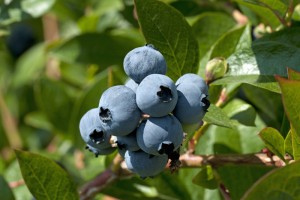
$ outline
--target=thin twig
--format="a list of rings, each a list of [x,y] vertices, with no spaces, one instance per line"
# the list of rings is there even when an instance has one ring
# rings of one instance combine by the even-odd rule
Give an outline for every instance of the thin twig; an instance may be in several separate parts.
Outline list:
[[[19,179],[21,180],[11,182],[9,183],[9,187],[13,189],[14,188],[16,188],[25,184],[24,180],[23,179]]]
[[[1,90],[0,91],[0,111],[3,127],[5,131],[5,133],[10,145],[10,147],[15,148],[21,148],[23,144],[20,136],[18,128],[17,121],[12,114],[7,105],[5,101],[4,96]]]
[[[83,200],[89,200],[91,199],[103,189],[119,179],[125,177],[131,176],[133,174],[123,165],[122,164],[123,160],[119,154],[118,154],[113,161],[110,167],[101,173],[91,181],[85,184],[80,190],[80,199]]]
[[[195,155],[187,153],[180,156],[181,168],[200,168],[207,165],[211,165],[213,167],[217,167],[225,165],[260,165],[280,167],[285,166],[285,162],[276,156],[269,157],[268,155],[263,153],[251,154],[239,155],[241,154],[223,155]],[[114,161],[112,165],[106,170],[100,174],[81,188],[80,193],[80,200],[90,200],[98,193],[103,189],[118,180],[125,177],[129,177],[133,175],[126,167],[120,156],[117,156]]]
[[[197,168],[202,167],[207,165],[211,165],[213,167],[217,167],[225,165],[258,165],[273,166],[280,167],[285,165],[285,162],[280,159],[276,156],[270,157],[266,154],[262,153],[257,153],[259,154],[237,154],[215,155],[202,155],[184,154],[180,156],[180,160],[182,164],[181,167],[188,168]]]

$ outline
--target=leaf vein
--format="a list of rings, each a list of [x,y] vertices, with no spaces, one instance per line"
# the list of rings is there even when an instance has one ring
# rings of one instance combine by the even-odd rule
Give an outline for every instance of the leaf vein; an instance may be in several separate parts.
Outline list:
[[[35,171],[30,164],[31,163],[28,163],[24,162],[25,165],[27,165],[31,172],[33,176],[33,179],[35,179],[37,183],[41,186],[41,190],[42,189],[44,194],[47,198],[48,199],[50,200],[50,196],[48,194],[46,189],[42,183],[41,183],[39,178],[36,176]]]

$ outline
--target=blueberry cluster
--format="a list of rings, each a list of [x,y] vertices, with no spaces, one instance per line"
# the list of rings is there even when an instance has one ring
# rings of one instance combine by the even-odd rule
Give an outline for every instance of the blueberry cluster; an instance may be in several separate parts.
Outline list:
[[[167,67],[166,62],[162,54],[155,49],[153,45],[146,45],[134,49],[127,54],[124,59],[124,69],[126,73],[130,78],[125,85],[114,86],[107,89],[102,95],[99,102],[99,106],[90,110],[81,118],[80,125],[80,132],[83,139],[87,144],[86,148],[96,155],[106,155],[112,153],[117,146],[120,155],[124,158],[128,169],[144,178],[148,177],[152,177],[163,171],[169,160],[171,169],[178,167],[179,160],[179,148],[183,141],[184,137],[183,125],[200,124],[210,104],[208,98],[208,87],[203,79],[195,74],[186,74],[180,77],[175,83],[166,75]]]

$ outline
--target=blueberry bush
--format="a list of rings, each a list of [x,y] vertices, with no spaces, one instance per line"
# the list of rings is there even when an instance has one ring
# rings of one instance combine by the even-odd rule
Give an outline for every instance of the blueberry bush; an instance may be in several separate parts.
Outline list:
[[[167,200],[171,199],[214,200],[300,199],[300,18],[300,0],[210,0],[46,0],[5,0],[0,5],[0,200],[10,200],[79,199],[83,200],[96,199],[144,199]]]

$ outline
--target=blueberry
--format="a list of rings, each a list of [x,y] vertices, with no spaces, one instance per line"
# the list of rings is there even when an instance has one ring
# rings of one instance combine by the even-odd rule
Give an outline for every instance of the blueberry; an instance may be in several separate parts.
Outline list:
[[[13,26],[12,27],[11,32],[9,36],[6,41],[6,44],[8,49],[11,53],[13,57],[17,58],[22,55],[22,54],[36,43],[36,38],[32,29],[29,25],[23,24],[17,24]]]
[[[125,158],[125,154],[127,150],[126,149],[122,149],[118,148],[118,152],[120,156],[124,159]]]
[[[203,93],[208,96],[208,87],[204,79],[197,75],[198,74],[189,73],[187,74],[185,74],[178,79],[175,84],[177,85],[175,86],[177,86],[182,83],[193,83],[195,84],[201,89],[202,93]]]
[[[181,123],[185,124],[189,124],[200,123],[206,112],[210,104],[208,99],[207,98],[207,97],[196,84],[184,82],[185,83],[182,83],[177,86],[178,94],[178,101],[176,106],[173,112],[174,116],[178,118]]]
[[[156,155],[165,154],[170,155],[173,151],[178,149],[182,143],[183,139],[183,130],[181,125],[177,118],[172,115],[168,115],[163,117],[158,118],[152,117],[149,118],[145,121],[141,123],[137,130],[137,141],[140,148],[144,151],[149,154]]]
[[[135,152],[130,151],[126,151],[125,156],[125,162],[129,170],[137,174],[142,178],[151,177],[155,176],[162,172],[165,168],[167,164],[168,160],[168,156],[166,155],[152,156],[142,151],[133,151]]]
[[[131,89],[135,92],[136,92],[138,85],[134,80],[130,79],[126,81],[125,86]]]
[[[166,115],[172,112],[176,105],[178,97],[176,87],[174,83],[168,76],[159,74],[151,74],[144,79],[139,85],[136,92],[136,100],[137,104],[141,111],[153,117],[161,117]]]
[[[98,113],[98,108],[93,108],[85,113],[82,117],[79,124],[80,133],[82,138],[85,142],[90,150],[96,154],[96,155],[100,155],[102,150],[107,149],[111,147],[110,141],[111,135],[104,131],[104,130],[101,124]]]
[[[123,62],[125,73],[132,79],[137,83],[139,83],[147,76],[151,74],[166,74],[167,66],[166,67],[166,62],[162,54],[154,48],[154,46],[149,44],[142,47],[135,48],[126,55]]]
[[[136,95],[134,91],[127,87],[122,85],[118,85],[120,86],[115,86],[111,87],[105,91],[102,95],[100,99],[99,106],[99,116],[104,130],[112,135],[118,136],[122,136],[127,135],[132,132],[133,132],[139,123],[140,117],[141,117],[141,113],[136,103]]]
[[[123,149],[131,151],[136,151],[140,149],[140,148],[137,143],[136,134],[136,130],[133,131],[133,132],[128,135],[124,136],[117,136],[117,142],[116,142],[118,146],[118,148],[122,150]]]

